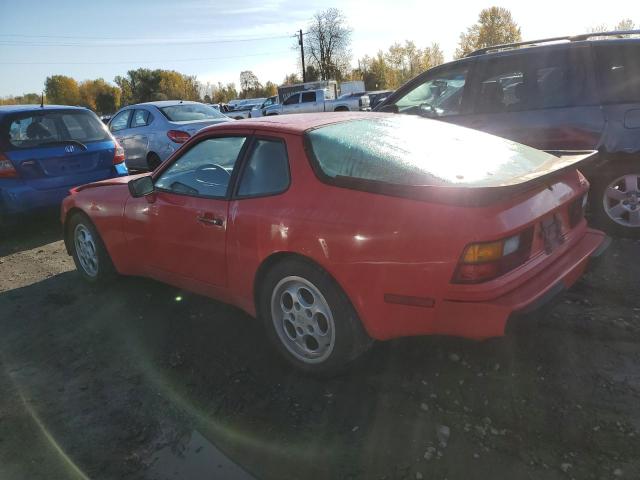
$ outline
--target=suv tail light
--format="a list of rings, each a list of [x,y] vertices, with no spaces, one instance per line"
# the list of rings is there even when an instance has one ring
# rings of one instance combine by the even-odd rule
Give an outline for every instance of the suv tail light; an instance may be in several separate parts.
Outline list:
[[[0,152],[0,178],[17,178],[18,174],[15,168],[11,162],[4,154]]]
[[[118,142],[119,141],[115,140],[115,146],[113,162],[114,165],[120,164],[124,162],[125,160],[125,152],[123,148]]]
[[[453,279],[453,283],[481,283],[495,278],[512,270],[526,262],[530,256],[533,237],[533,226],[518,234],[499,241],[478,243],[471,244],[466,247],[456,269]]]
[[[174,142],[177,143],[183,143],[187,141],[190,137],[190,134],[186,132],[178,130],[169,130],[167,133],[168,138]]]

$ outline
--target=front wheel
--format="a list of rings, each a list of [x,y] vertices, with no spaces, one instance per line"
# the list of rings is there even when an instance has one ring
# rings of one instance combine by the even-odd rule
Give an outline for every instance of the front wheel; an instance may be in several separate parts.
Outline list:
[[[265,276],[260,293],[258,309],[272,342],[281,355],[297,368],[308,373],[323,374],[335,374],[368,349],[372,341],[365,331],[353,307],[342,290],[324,270],[309,262],[299,259],[288,259],[274,266]]]
[[[85,280],[91,283],[102,283],[111,280],[115,277],[116,272],[110,257],[95,227],[86,215],[77,212],[70,220],[67,228],[68,242],[74,262],[79,273]]]
[[[611,234],[623,237],[640,237],[640,164],[633,162],[620,161],[610,165],[606,171],[600,174],[593,182],[593,186],[591,202],[594,220],[597,226]]]

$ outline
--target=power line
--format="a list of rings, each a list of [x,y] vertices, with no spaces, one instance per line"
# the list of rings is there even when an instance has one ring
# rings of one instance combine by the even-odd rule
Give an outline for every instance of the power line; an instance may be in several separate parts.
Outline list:
[[[262,56],[270,56],[277,54],[290,53],[290,49],[285,51],[275,51],[244,55],[217,57],[178,59],[174,59],[142,60],[135,60],[108,62],[0,62],[0,65],[99,65],[122,64],[139,64],[162,63],[185,62],[208,61]]]
[[[25,42],[17,40],[0,40],[0,45],[7,46],[11,46],[50,47],[107,47],[112,48],[116,47],[135,46],[174,45],[187,45],[210,44],[233,43],[261,41],[275,39],[293,38],[296,35],[280,35],[278,36],[272,36],[245,38],[211,39],[203,40],[184,40],[148,39],[140,38],[133,42],[96,43],[65,43],[43,42],[35,42],[31,41]],[[108,39],[98,39],[103,41]],[[119,40],[117,39],[109,39],[110,40]]]

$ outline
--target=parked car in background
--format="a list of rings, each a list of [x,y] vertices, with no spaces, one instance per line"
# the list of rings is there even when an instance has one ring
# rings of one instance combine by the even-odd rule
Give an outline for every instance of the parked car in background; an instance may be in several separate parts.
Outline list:
[[[273,96],[269,97],[262,102],[257,108],[253,108],[250,113],[249,118],[255,118],[263,116],[265,111],[268,106],[274,105],[278,103],[278,95]]]
[[[599,153],[595,160],[580,167],[591,183],[590,211],[595,224],[613,234],[640,237],[640,40],[639,31],[603,32],[532,41],[481,49],[462,59],[435,67],[410,81],[377,106],[377,110],[425,116],[481,130],[544,150],[598,149]]]
[[[323,89],[309,90],[294,93],[287,97],[282,104],[274,104],[264,109],[264,116],[295,113],[331,112],[348,111],[365,111],[370,110],[369,103],[369,98],[365,95],[357,97],[350,97],[335,99],[328,96],[328,90]]]
[[[59,208],[62,199],[67,195],[70,188],[83,184],[128,174],[124,161],[124,151],[97,116],[87,108],[50,105],[14,105],[0,107],[0,226],[15,220],[25,214],[48,208]]]
[[[263,98],[257,98],[255,99],[247,99],[242,101],[242,103],[236,104],[235,108],[226,113],[226,115],[236,120],[246,119],[251,117],[251,111],[256,109],[267,99]]]
[[[228,117],[209,105],[197,102],[176,100],[143,103],[127,106],[117,112],[109,122],[109,129],[118,140],[124,149],[128,168],[132,170],[152,170],[156,168],[190,137],[203,127],[230,121]]]
[[[366,92],[370,100],[370,106],[372,110],[377,106],[394,92],[393,90],[381,90],[377,91],[372,91]]]
[[[477,339],[503,335],[510,316],[542,304],[572,285],[582,274],[590,259],[606,248],[605,234],[588,228],[582,213],[589,184],[575,168],[593,153],[561,158],[481,132],[424,119],[380,114],[322,113],[232,122],[201,130],[153,174],[107,181],[74,189],[64,203],[62,214],[66,245],[83,279],[93,283],[108,280],[116,273],[146,276],[233,304],[265,322],[266,332],[278,351],[295,366],[310,373],[333,372],[360,355],[377,339],[429,334],[455,335]]]

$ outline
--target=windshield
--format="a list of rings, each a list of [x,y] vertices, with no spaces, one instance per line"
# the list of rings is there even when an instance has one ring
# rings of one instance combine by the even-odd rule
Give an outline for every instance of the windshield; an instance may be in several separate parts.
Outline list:
[[[196,121],[202,121],[222,119],[228,118],[210,106],[202,104],[181,104],[164,107],[160,107],[161,112],[171,121],[177,122]]]
[[[67,142],[78,142],[84,144],[107,140],[111,138],[104,124],[92,112],[81,110],[61,110],[57,111],[45,110],[19,114],[3,127],[3,136],[10,147],[21,148],[29,148]]]
[[[473,130],[412,116],[394,116],[389,117],[343,122],[318,128],[307,133],[316,160],[323,173],[330,178],[347,177],[406,185],[442,185],[495,186],[507,184],[518,177],[546,167],[558,159],[553,156],[517,143]]]

